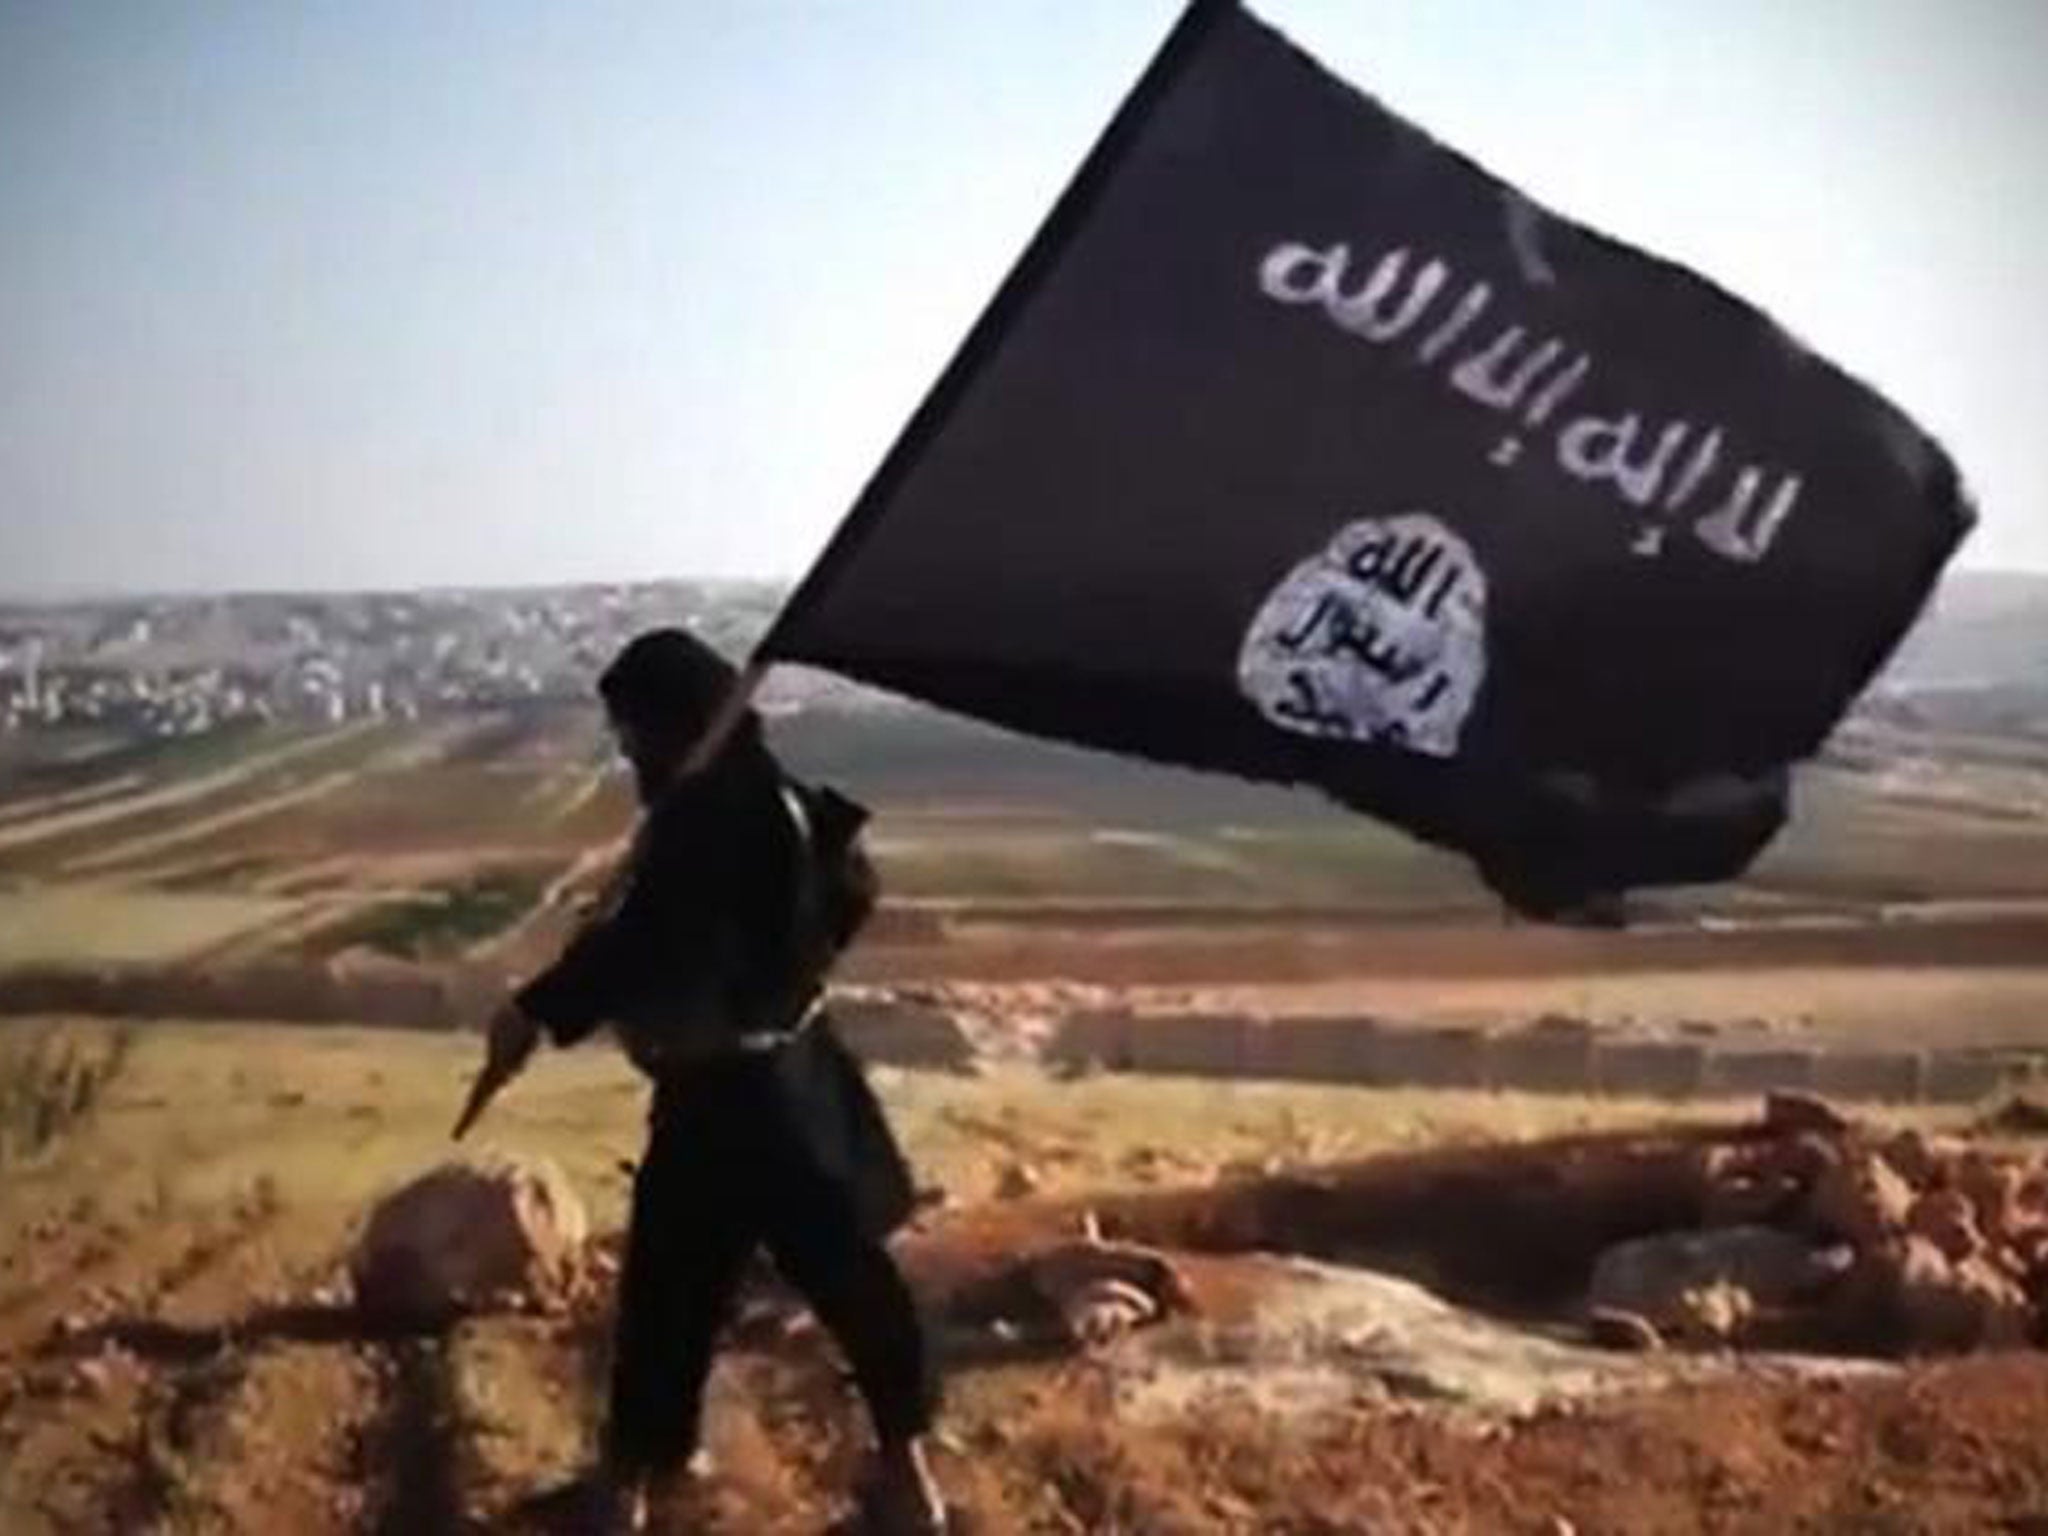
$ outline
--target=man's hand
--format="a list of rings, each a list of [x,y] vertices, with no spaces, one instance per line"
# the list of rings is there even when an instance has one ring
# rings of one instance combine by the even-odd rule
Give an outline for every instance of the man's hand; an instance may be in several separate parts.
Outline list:
[[[488,1024],[486,1060],[471,1087],[470,1095],[451,1134],[458,1141],[474,1124],[497,1093],[523,1069],[538,1044],[541,1026],[508,999],[497,1008]]]

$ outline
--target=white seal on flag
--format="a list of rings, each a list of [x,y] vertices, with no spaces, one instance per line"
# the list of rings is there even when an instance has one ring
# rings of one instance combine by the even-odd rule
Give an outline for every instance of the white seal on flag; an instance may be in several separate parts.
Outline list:
[[[1345,525],[1324,549],[1291,570],[1266,599],[1246,632],[1236,670],[1241,691],[1275,725],[1302,734],[1395,745],[1436,757],[1455,757],[1462,729],[1485,678],[1486,576],[1465,541],[1433,515],[1409,512],[1382,519],[1361,519]]]

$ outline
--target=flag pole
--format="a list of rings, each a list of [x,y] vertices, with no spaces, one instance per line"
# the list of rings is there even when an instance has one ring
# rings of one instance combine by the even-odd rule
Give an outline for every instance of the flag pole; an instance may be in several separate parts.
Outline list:
[[[678,780],[695,775],[714,762],[744,718],[773,663],[756,653],[742,668],[677,771]],[[475,1076],[451,1134],[451,1139],[460,1140],[474,1127],[496,1095],[516,1077],[524,1064],[512,1065],[489,1057]]]
[[[737,675],[717,709],[677,770],[677,778],[688,778],[705,769],[716,759],[745,716],[773,664],[757,649]]]
[[[1045,280],[1066,245],[1097,202],[1152,109],[1190,63],[1211,30],[1237,12],[1237,0],[1186,0],[1184,11],[1031,240],[819,555],[781,608],[676,774],[681,779],[702,771],[716,759],[738,727],[776,658],[790,659],[785,637],[848,563],[894,493],[999,344],[1003,334]],[[516,1070],[494,1075],[489,1062],[474,1082],[456,1134],[465,1132]]]

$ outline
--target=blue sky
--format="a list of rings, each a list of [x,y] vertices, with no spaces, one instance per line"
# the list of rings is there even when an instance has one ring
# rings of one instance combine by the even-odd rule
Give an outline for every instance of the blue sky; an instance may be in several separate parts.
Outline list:
[[[1175,0],[866,0],[862,3],[251,3],[0,0],[0,592],[543,582],[696,573],[795,574],[824,539],[1177,12]],[[1703,268],[1900,401],[1956,451],[1984,506],[1965,564],[2048,568],[2048,105],[2048,7],[2031,0],[1413,0],[1268,0],[1254,7],[1342,73],[1561,210]]]

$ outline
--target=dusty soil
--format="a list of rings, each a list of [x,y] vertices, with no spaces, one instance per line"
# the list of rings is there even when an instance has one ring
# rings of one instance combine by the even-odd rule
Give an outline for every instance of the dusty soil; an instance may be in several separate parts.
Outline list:
[[[1564,1317],[1592,1253],[1609,1240],[1691,1219],[1697,1192],[1686,1176],[1698,1147],[1753,1133],[1709,1126],[1493,1147],[1439,1147],[1281,1174],[949,1205],[900,1240],[904,1262],[941,1329],[951,1387],[939,1468],[969,1530],[984,1532],[1980,1532],[2048,1529],[2048,1358],[2031,1352],[1881,1368],[1837,1380],[1727,1361],[1702,1376],[1566,1396],[1522,1411],[1469,1412],[1360,1366],[1355,1389],[1302,1408],[1260,1398],[1257,1368],[1175,1413],[1134,1409],[1130,1382],[1176,1340],[1226,1336],[1267,1303],[1282,1270],[1255,1250],[1275,1247],[1404,1271],[1521,1326]],[[0,1530],[40,1531],[415,1532],[558,1529],[546,1498],[585,1458],[606,1357],[607,1299],[599,1262],[562,1312],[481,1316],[446,1332],[397,1336],[367,1326],[335,1285],[347,1208],[306,1201],[282,1160],[277,1184],[235,1182],[200,1204],[196,1186],[165,1191],[158,1212],[118,1208],[109,1182],[16,1227],[0,1275]],[[859,1419],[833,1354],[814,1330],[789,1325],[771,1290],[745,1311],[715,1386],[709,1438],[719,1459],[711,1530],[816,1533],[835,1519],[861,1452]],[[1185,1269],[1195,1312],[1088,1354],[989,1328],[1019,1256],[1074,1237],[1092,1213],[1101,1231],[1159,1245]],[[899,1099],[906,1124],[981,1127],[1005,1156],[1043,1147],[1029,1098],[976,1106],[972,1084],[946,1104]],[[526,1109],[576,1137],[613,1120],[611,1091],[594,1077]],[[189,1161],[282,1124],[276,1116],[230,1129],[184,1126]],[[353,1076],[363,1055],[302,1047],[308,1086]],[[190,1048],[186,1093],[204,1098],[205,1051]],[[423,1045],[392,1040],[379,1072]],[[428,1104],[447,1086],[435,1070],[421,1091]]]
[[[1977,1359],[1845,1382],[1735,1378],[1474,1426],[1409,1407],[1364,1401],[1303,1421],[1225,1399],[1180,1422],[1118,1422],[1113,1370],[1098,1359],[988,1365],[956,1360],[941,1473],[973,1531],[1589,1532],[1826,1531],[1972,1532],[2037,1530],[2048,1509],[2048,1373],[2036,1356]],[[59,1351],[21,1369],[1,1407],[10,1531],[463,1531],[551,1526],[537,1497],[575,1466],[602,1341],[597,1317],[484,1319],[438,1339],[378,1340],[353,1333],[345,1314],[315,1311],[253,1320],[241,1335],[216,1346],[194,1330],[134,1331],[89,1374]],[[722,1365],[712,1412],[719,1531],[814,1532],[826,1528],[858,1452],[846,1390],[820,1341],[736,1349]]]

